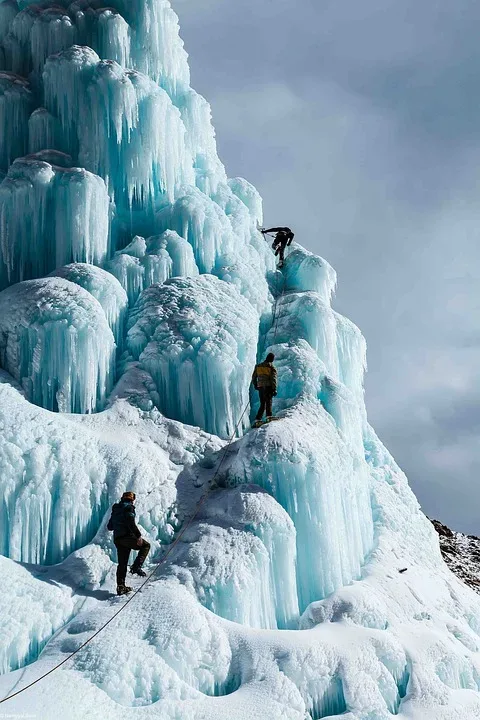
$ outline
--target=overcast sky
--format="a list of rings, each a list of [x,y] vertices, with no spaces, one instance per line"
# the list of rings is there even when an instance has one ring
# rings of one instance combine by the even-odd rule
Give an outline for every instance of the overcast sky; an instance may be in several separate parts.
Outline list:
[[[243,175],[258,188],[264,199],[265,223],[291,225],[300,243],[325,257],[338,271],[338,287],[334,307],[359,325],[368,342],[367,407],[372,424],[404,470],[425,512],[460,530],[480,535],[480,42],[480,4],[475,0],[346,0],[172,0],[190,57],[193,86],[211,102],[220,154],[230,176]]]

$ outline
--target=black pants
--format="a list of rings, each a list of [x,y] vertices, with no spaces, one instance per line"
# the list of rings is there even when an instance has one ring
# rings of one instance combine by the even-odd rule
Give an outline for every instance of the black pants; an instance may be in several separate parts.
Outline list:
[[[150,543],[144,540],[141,547],[137,546],[137,537],[123,537],[114,540],[117,551],[118,559],[117,576],[117,585],[125,585],[126,576],[129,558],[131,550],[138,550],[138,555],[133,564],[136,568],[142,567],[143,564],[150,550]]]
[[[258,389],[260,400],[260,407],[255,420],[261,420],[266,410],[267,417],[272,415],[273,389],[270,387],[260,387]]]
[[[286,242],[281,242],[277,244],[274,243],[273,247],[275,250],[275,256],[279,256],[281,264],[282,263],[284,262],[284,254],[286,246]]]

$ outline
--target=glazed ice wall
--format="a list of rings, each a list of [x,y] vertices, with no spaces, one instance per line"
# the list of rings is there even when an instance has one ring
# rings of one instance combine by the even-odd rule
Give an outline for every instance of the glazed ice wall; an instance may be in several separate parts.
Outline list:
[[[0,186],[0,303],[5,311],[0,329],[5,339],[0,364],[17,379],[30,401],[54,411],[84,413],[103,410],[116,378],[127,401],[138,400],[138,376],[149,394],[142,407],[155,407],[166,416],[226,438],[249,430],[250,374],[257,358],[274,349],[279,373],[279,391],[274,411],[288,414],[283,423],[242,440],[230,478],[234,483],[253,482],[269,491],[288,516],[288,564],[292,575],[282,591],[285,562],[274,532],[266,520],[238,542],[251,549],[252,564],[239,564],[228,580],[204,587],[206,574],[193,572],[195,590],[209,608],[239,622],[261,626],[293,627],[304,607],[358,577],[373,540],[368,471],[364,459],[363,434],[366,422],[363,400],[364,342],[357,328],[332,310],[330,302],[336,278],[330,265],[298,246],[293,247],[282,273],[276,271],[273,253],[256,227],[262,219],[261,198],[244,179],[228,180],[217,153],[208,103],[190,88],[189,72],[175,14],[165,0],[114,1],[108,10],[95,0],[0,4],[1,81],[0,110],[4,115],[2,169],[7,174]],[[67,529],[58,546],[39,547],[28,533],[22,540],[21,558],[59,559],[85,536],[70,523],[68,503],[61,521]],[[258,597],[259,613],[239,596],[242,587],[271,588]],[[43,495],[41,516],[49,514],[47,496]],[[197,547],[207,547],[200,528]],[[98,500],[89,508],[98,519]],[[9,500],[14,506],[19,499],[13,490]],[[17,487],[13,468],[10,487]]]

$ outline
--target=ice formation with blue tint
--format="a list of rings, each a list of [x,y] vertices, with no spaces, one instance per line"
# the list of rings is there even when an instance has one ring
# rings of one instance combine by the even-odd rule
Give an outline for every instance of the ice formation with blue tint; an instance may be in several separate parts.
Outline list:
[[[29,84],[26,79],[12,73],[0,72],[0,170],[5,171],[14,159],[24,154],[28,148],[28,120],[33,107],[33,99]]]
[[[249,416],[241,414],[248,405],[248,392],[251,369],[255,362],[258,316],[250,304],[231,286],[210,275],[201,275],[197,278],[172,279],[161,285],[153,285],[143,293],[130,314],[127,346],[133,357],[153,377],[158,395],[158,407],[168,416],[189,424],[197,425],[224,438],[247,426]]]
[[[360,331],[331,307],[337,276],[329,264],[296,243],[289,249],[283,269],[278,271],[271,248],[257,229],[263,221],[262,201],[256,189],[242,178],[228,179],[217,152],[209,104],[190,87],[190,74],[176,15],[167,0],[75,0],[0,0],[0,562],[11,588],[1,596],[0,694],[2,698],[31,682],[79,649],[98,629],[102,632],[56,671],[2,706],[8,713],[74,720],[226,720],[316,720],[341,716],[349,720],[478,720],[480,709],[480,600],[443,565],[434,529],[421,512],[406,479],[367,422],[363,386],[367,350]],[[123,600],[114,597],[116,551],[106,527],[110,507],[126,488],[137,493],[137,523],[152,545],[151,563],[171,554],[125,611],[109,622]],[[250,431],[259,400],[249,385],[253,365],[273,350],[279,379],[273,408],[280,421]]]
[[[247,626],[261,628],[288,628],[297,626],[299,617],[296,581],[296,533],[291,519],[270,496],[259,491],[258,486],[244,485],[235,491],[216,491],[183,537],[181,545],[172,562],[172,571],[188,589],[197,595],[203,605],[216,614]]]
[[[140,208],[148,217],[156,204],[172,201],[179,186],[194,182],[193,168],[185,148],[185,129],[179,112],[165,91],[149,78],[135,71],[126,70],[114,61],[100,59],[94,51],[86,47],[75,46],[49,58],[44,68],[43,77],[46,108],[60,119],[62,143],[70,148],[76,162],[104,178],[118,206],[126,211]]]
[[[105,184],[101,178],[81,168],[64,167],[70,164],[69,157],[57,152],[41,153],[14,160],[5,179],[0,185],[0,289],[23,280],[41,277],[56,268],[71,262],[83,262],[100,265],[106,258],[109,250],[109,201]]]
[[[49,275],[63,278],[78,285],[88,291],[101,305],[118,347],[123,343],[128,302],[127,295],[117,280],[112,274],[93,265],[85,263],[74,263],[58,268]]]
[[[164,282],[171,277],[191,277],[199,274],[191,246],[186,240],[173,231],[167,230],[162,235],[149,237],[147,240],[137,235],[128,246],[117,252],[113,258],[107,263],[106,267],[119,281],[127,294],[130,305],[133,306],[142,292],[152,285]]]
[[[0,293],[0,367],[10,373],[22,387],[27,397],[31,402],[50,410],[64,412],[91,413],[102,408],[114,383],[114,366],[115,342],[101,305],[91,294],[69,281],[59,278],[26,281],[13,286]]]

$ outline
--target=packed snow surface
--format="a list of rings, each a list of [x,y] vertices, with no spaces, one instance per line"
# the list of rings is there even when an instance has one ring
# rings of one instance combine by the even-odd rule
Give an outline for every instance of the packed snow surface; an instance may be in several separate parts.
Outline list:
[[[337,274],[327,262],[294,243],[281,270],[257,226],[263,222],[261,198],[253,186],[241,178],[229,179],[218,156],[208,103],[193,90],[177,17],[165,0],[40,0],[0,0],[0,565],[5,591],[1,594],[0,701],[66,661],[50,675],[0,706],[5,716],[105,720],[315,720],[338,717],[348,720],[477,720],[480,716],[480,597],[455,577],[443,562],[435,530],[421,512],[405,477],[368,424],[364,400],[365,342],[359,330],[331,307]],[[127,488],[137,494],[137,522],[152,546],[148,569],[155,574],[129,602],[115,595],[116,549],[106,527],[111,506]],[[273,409],[279,420],[251,431],[259,400],[250,383],[253,366],[274,351],[279,385]]]

